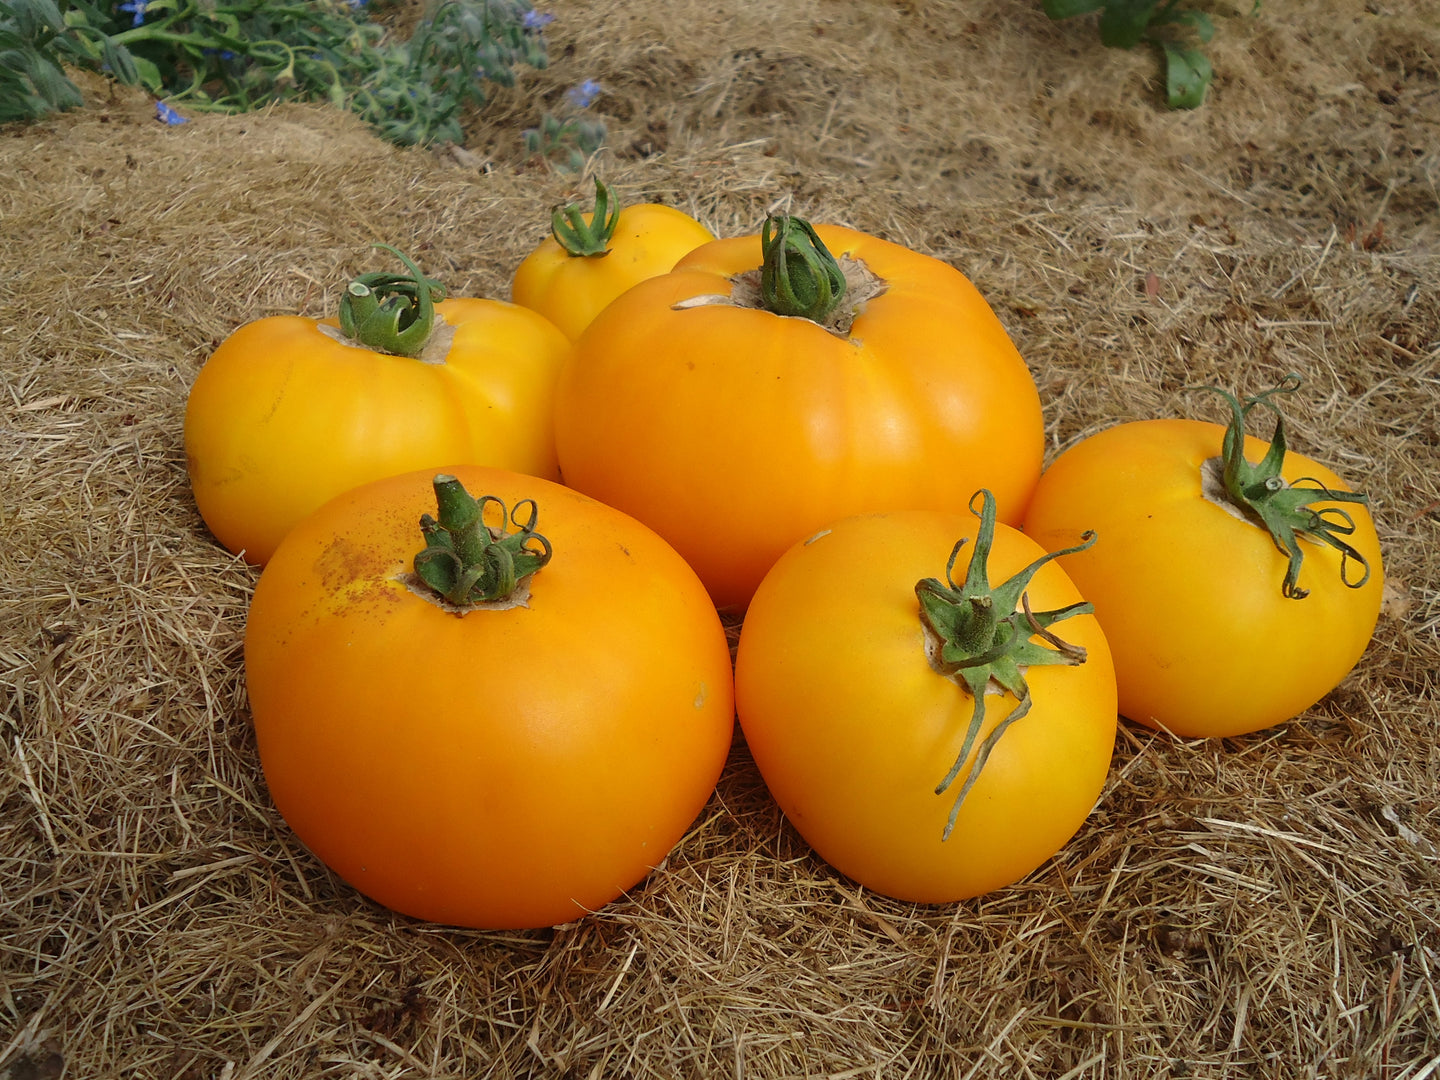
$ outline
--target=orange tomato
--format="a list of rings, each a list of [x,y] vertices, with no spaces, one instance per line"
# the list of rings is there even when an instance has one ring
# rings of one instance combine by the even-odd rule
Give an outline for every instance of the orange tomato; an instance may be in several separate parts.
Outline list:
[[[226,548],[257,564],[265,564],[288,529],[333,496],[368,480],[456,461],[485,464],[551,478],[559,477],[553,439],[554,385],[571,347],[559,330],[533,311],[495,299],[455,298],[435,304],[438,328],[419,357],[394,355],[345,338],[334,321],[275,315],[242,326],[223,342],[200,371],[189,394],[184,423],[185,450],[194,497],[207,527]]]
[[[293,528],[259,578],[245,634],[246,680],[262,765],[274,803],[305,846],[360,892],[397,911],[434,922],[485,928],[540,927],[575,919],[617,898],[660,863],[704,806],[726,757],[734,724],[730,654],[720,621],[695,575],[657,535],[624,515],[560,485],[500,470],[463,466],[450,470],[471,493],[493,495],[511,507],[532,499],[554,554],[511,601],[482,604],[461,612],[437,599],[408,572],[422,541],[420,517],[437,506],[430,470],[384,479],[345,493]]]
[[[743,608],[768,568],[789,545],[842,516],[903,508],[962,510],[978,486],[994,490],[1002,520],[1019,522],[1044,457],[1040,399],[1030,373],[991,308],[962,273],[936,259],[846,228],[819,226],[814,230],[835,255],[862,264],[878,279],[878,295],[857,287],[847,292],[854,322],[837,332],[807,318],[775,314],[741,301],[745,275],[762,264],[762,241],[756,236],[715,241],[685,256],[671,273],[642,282],[612,303],[583,334],[557,388],[556,439],[564,481],[643,520],[667,538],[694,567],[721,608]]]
[[[1121,423],[1075,444],[1057,458],[1043,476],[1025,519],[1025,532],[1046,548],[1066,541],[1081,522],[1100,537],[1092,549],[1059,559],[1103,624],[1116,660],[1120,713],[1136,721],[1186,737],[1232,736],[1267,728],[1300,715],[1339,683],[1362,655],[1377,623],[1383,585],[1381,555],[1373,521],[1363,504],[1328,500],[1317,490],[1311,505],[1315,511],[1349,513],[1355,529],[1342,537],[1368,565],[1368,579],[1356,589],[1362,565],[1335,547],[1301,537],[1298,585],[1306,597],[1286,596],[1284,587],[1289,561],[1266,529],[1217,496],[1203,476],[1206,461],[1220,458],[1226,427],[1184,418]],[[1351,490],[1330,469],[1302,455],[1286,451],[1279,474],[1289,489],[1310,477],[1334,493]],[[1256,437],[1243,441],[1247,459],[1264,460],[1268,446]]]
[[[976,896],[1019,880],[1057,852],[1079,829],[1102,790],[1112,753],[1116,723],[1114,674],[1104,635],[1094,617],[1082,611],[1055,623],[1051,632],[1086,651],[1078,664],[1032,664],[1022,674],[1030,693],[1031,709],[1002,730],[982,767],[976,764],[987,738],[1014,715],[1020,703],[1012,692],[987,691],[981,727],[966,750],[976,700],[963,679],[941,672],[936,640],[922,620],[917,583],[940,572],[958,539],[980,548],[975,518],[955,513],[913,511],[849,517],[788,550],[765,577],[747,611],[736,657],[736,706],[746,742],[766,783],[790,822],[818,854],[838,870],[872,890],[904,900],[936,904]],[[1008,579],[1045,553],[1017,530],[996,523],[988,563],[990,577]],[[1023,587],[1033,612],[1067,608],[1082,597],[1060,568],[1049,561]],[[936,790],[958,758],[964,761],[951,786]],[[957,790],[972,774],[977,776],[956,813]]]
[[[674,207],[650,203],[615,208],[613,190],[597,180],[596,212],[581,215],[573,206],[556,212],[552,233],[518,266],[512,284],[512,300],[545,316],[573,341],[613,299],[640,281],[669,272],[680,257],[714,238],[712,233],[695,219]],[[574,227],[578,224],[584,239],[575,238]],[[564,220],[567,212],[573,215],[568,226]]]

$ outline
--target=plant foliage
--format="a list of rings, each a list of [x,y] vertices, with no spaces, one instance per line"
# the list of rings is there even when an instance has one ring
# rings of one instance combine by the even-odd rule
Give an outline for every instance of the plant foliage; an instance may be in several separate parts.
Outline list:
[[[541,28],[548,19],[538,17],[528,0],[440,0],[403,40],[371,17],[366,0],[127,0],[117,3],[53,0],[0,0],[0,121],[33,120],[80,104],[80,94],[63,69],[70,66],[100,71],[192,110],[238,112],[279,100],[325,100],[358,113],[385,138],[400,145],[462,141],[461,110],[486,101],[486,84],[514,85],[516,66],[545,67],[548,59]]]
[[[1200,50],[1186,41],[1193,36],[1203,44],[1212,40],[1215,26],[1206,12],[1181,8],[1178,0],[1042,0],[1043,9],[1049,18],[1056,21],[1099,11],[1099,31],[1102,43],[1108,47],[1131,48],[1145,40],[1159,49],[1165,63],[1167,104],[1173,108],[1196,108],[1202,104],[1214,73],[1209,60]],[[1260,0],[1255,0],[1254,11],[1259,9]]]

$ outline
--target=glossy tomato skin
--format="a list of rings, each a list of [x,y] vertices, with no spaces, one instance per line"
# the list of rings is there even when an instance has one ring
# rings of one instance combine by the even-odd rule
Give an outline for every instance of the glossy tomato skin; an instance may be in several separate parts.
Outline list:
[[[1287,599],[1280,590],[1288,562],[1264,530],[1201,495],[1201,464],[1220,454],[1223,427],[1185,418],[1129,422],[1101,431],[1061,453],[1042,477],[1024,523],[1025,532],[1048,549],[1066,545],[1081,520],[1099,536],[1090,550],[1059,560],[1086,598],[1092,602],[1115,656],[1121,713],[1133,720],[1186,737],[1234,736],[1270,727],[1298,716],[1338,684],[1360,658],[1376,626],[1384,581],[1380,549],[1372,518],[1363,505],[1314,502],[1316,509],[1333,504],[1353,516],[1357,532],[1347,538],[1370,562],[1370,580],[1360,589],[1347,588],[1341,583],[1340,553],[1325,545],[1301,539],[1304,559],[1298,584],[1311,591],[1305,599]],[[1281,472],[1289,483],[1310,476],[1333,490],[1350,490],[1330,469],[1293,451],[1287,454]],[[1252,436],[1246,440],[1246,458],[1261,461],[1268,445]],[[1351,563],[1346,575],[1358,581],[1361,568]]]
[[[512,283],[512,301],[542,313],[574,342],[600,311],[616,297],[640,281],[669,272],[682,256],[715,238],[711,232],[695,219],[675,208],[660,204],[638,204],[621,208],[607,254],[594,256],[572,255],[552,236],[545,239],[520,263]],[[585,214],[588,223],[593,215]]]
[[[221,344],[197,375],[187,402],[184,431],[188,467],[195,499],[208,528],[227,549],[263,566],[289,528],[333,496],[371,479],[455,461],[485,464],[553,479],[559,477],[553,438],[554,387],[572,348],[559,330],[532,311],[498,300],[456,297],[435,306],[455,335],[444,349],[444,331],[437,332],[439,351],[420,360],[377,352],[341,340],[332,321],[289,316],[267,317],[242,326]]]
[[[541,927],[571,920],[616,898],[661,862],[710,797],[734,731],[729,645],[703,588],[671,548],[634,520],[557,484],[508,472],[467,466],[449,469],[471,493],[539,503],[538,529],[554,544],[554,558],[529,580],[529,598],[520,606],[455,614],[412,592],[404,579],[420,542],[419,516],[435,510],[429,470],[378,481],[340,496],[293,528],[259,578],[245,636],[246,679],[262,765],[275,804],[300,839],[342,878],[379,903],[422,920],[482,928]]]
[[[822,225],[815,228],[833,254],[859,259],[888,284],[884,293],[869,300],[844,337],[813,322],[746,307],[695,301],[706,296],[731,296],[733,276],[760,266],[758,237],[718,240],[685,256],[672,273],[637,285],[605,310],[582,336],[557,390],[557,450],[566,482],[647,522],[688,558],[721,608],[743,608],[764,574],[789,545],[844,515],[907,508],[964,511],[977,487],[994,491],[1001,521],[1018,522],[1041,470],[1044,422],[1034,380],[993,311],[962,273],[940,261],[856,231]]]
[[[1055,633],[1089,653],[1079,666],[1031,666],[1026,675],[1035,704],[999,738],[948,839],[941,836],[963,776],[943,795],[934,791],[958,755],[974,704],[966,689],[930,667],[914,586],[921,578],[941,576],[955,541],[976,536],[976,519],[968,514],[899,512],[848,518],[784,553],[757,590],[742,627],[736,662],[737,709],[745,741],[785,816],[824,860],[867,888],[903,900],[937,904],[973,897],[1018,881],[1056,853],[1077,831],[1097,801],[1109,769],[1116,726],[1114,674],[1104,636],[1092,615],[1077,615],[1055,625]],[[989,579],[997,584],[1041,555],[1040,549],[1016,530],[997,525]],[[1079,594],[1058,566],[1042,566],[1028,589],[1032,610],[1048,610],[1080,601]],[[1015,706],[1013,696],[991,693],[981,738]]]

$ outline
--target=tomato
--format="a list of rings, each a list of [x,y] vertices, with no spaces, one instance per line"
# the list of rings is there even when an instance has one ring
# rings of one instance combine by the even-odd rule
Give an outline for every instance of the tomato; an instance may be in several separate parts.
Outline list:
[[[551,234],[518,267],[512,283],[512,301],[543,314],[574,341],[604,307],[636,283],[670,271],[679,258],[715,237],[705,226],[678,209],[661,204],[618,205],[613,189],[597,179],[595,211],[583,215],[573,204],[554,211]]]
[[[949,512],[905,511],[846,518],[787,551],[762,581],[744,618],[736,660],[736,702],[744,738],[769,789],[791,823],[820,856],[841,872],[876,892],[914,902],[937,903],[973,897],[1017,881],[1056,853],[1077,832],[1101,793],[1112,755],[1116,724],[1114,674],[1104,634],[1066,575],[1031,539],[994,519],[994,501],[982,491],[981,520]],[[965,543],[972,558],[963,583],[957,586],[950,572]],[[1024,614],[1026,604],[1049,637],[1037,636]],[[1007,579],[991,589],[988,576]],[[946,582],[932,577],[945,566]]]
[[[1041,469],[1044,421],[1034,380],[991,308],[961,272],[938,260],[854,230],[821,225],[807,245],[799,219],[781,219],[772,234],[714,241],[684,257],[673,272],[641,283],[613,302],[583,334],[557,388],[556,440],[564,481],[641,519],[665,536],[696,569],[719,607],[743,608],[764,574],[788,546],[841,516],[894,509],[963,510],[977,486],[994,490],[1001,520],[1018,523]],[[780,305],[788,293],[817,300],[812,318],[803,304]]]
[[[355,338],[337,329],[338,321],[276,315],[249,322],[227,337],[200,371],[188,397],[184,427],[186,455],[195,500],[207,527],[226,548],[262,565],[291,526],[330,498],[358,484],[392,474],[459,461],[495,466],[557,479],[553,434],[554,385],[571,347],[560,331],[534,312],[503,301],[459,297],[432,304],[433,326],[417,313],[399,343],[385,322],[395,309],[383,307]],[[372,297],[406,278],[368,274],[357,280]],[[417,355],[398,355],[395,349],[411,345],[423,338]]]
[[[1093,603],[1114,652],[1122,715],[1184,737],[1232,736],[1274,726],[1301,714],[1340,682],[1364,652],[1379,617],[1383,576],[1378,538],[1368,510],[1332,470],[1286,448],[1282,419],[1271,444],[1244,435],[1245,416],[1276,390],[1233,405],[1229,427],[1185,418],[1119,423],[1076,444],[1058,456],[1040,481],[1023,527],[1043,547],[1064,543],[1081,521],[1101,536],[1094,548],[1059,560],[1085,597]],[[1245,510],[1222,484],[1226,457],[1260,503],[1288,500],[1293,506],[1265,510],[1282,525],[1274,538],[1255,510]],[[1293,555],[1285,549],[1284,528],[1297,532]],[[1331,540],[1306,529],[1330,524]],[[1299,380],[1293,377],[1277,389],[1294,390]]]
[[[726,757],[734,724],[730,655],[723,628],[694,572],[654,533],[617,511],[547,480],[465,465],[440,478],[425,470],[377,481],[341,495],[292,529],[260,576],[245,637],[246,681],[263,770],[275,805],[302,842],[347,882],[383,905],[423,920],[482,928],[540,927],[574,919],[615,899],[662,861],[708,800]],[[481,549],[479,595],[465,593],[470,577],[454,556]],[[501,507],[511,507],[517,531],[500,541]],[[478,508],[465,489],[490,496]],[[438,574],[449,600],[432,592]]]

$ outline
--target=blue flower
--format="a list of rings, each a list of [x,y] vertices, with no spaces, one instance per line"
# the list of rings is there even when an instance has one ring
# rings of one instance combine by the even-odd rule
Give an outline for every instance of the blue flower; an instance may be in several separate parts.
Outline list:
[[[551,13],[529,10],[523,15],[522,22],[523,27],[528,30],[539,30],[554,20],[555,16]]]
[[[147,0],[125,0],[127,1],[118,5],[118,11],[133,13],[133,26],[138,27],[143,23]]]
[[[581,84],[566,91],[565,98],[571,105],[582,109],[587,108],[602,91],[601,85],[594,80],[588,79]]]
[[[183,116],[164,101],[156,101],[156,108],[157,118],[168,125],[178,125],[188,122],[187,118]]]

